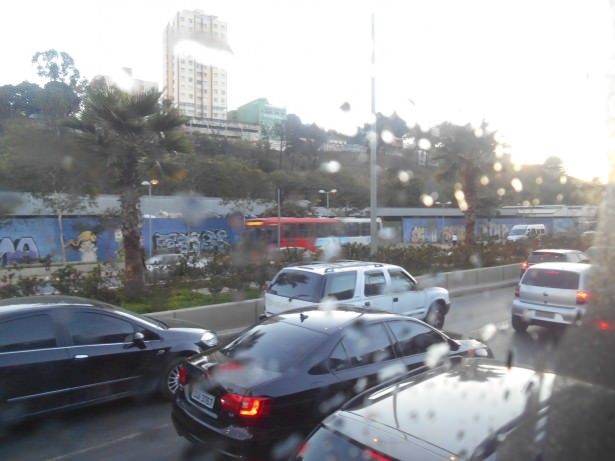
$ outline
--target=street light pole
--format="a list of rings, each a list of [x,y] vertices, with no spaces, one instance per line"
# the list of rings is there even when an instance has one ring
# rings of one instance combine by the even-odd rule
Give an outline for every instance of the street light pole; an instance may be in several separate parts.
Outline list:
[[[152,246],[153,241],[152,236],[152,217],[151,212],[148,215],[148,236],[149,240],[148,249],[148,257],[152,256]],[[159,180],[155,179],[148,180],[142,181],[141,186],[148,186],[148,198],[151,199],[152,195],[152,186],[159,185]]]
[[[333,194],[337,193],[337,189],[332,189],[328,191],[322,189],[318,191],[319,193],[327,195],[326,196],[326,205],[327,211],[329,208],[329,194]]]
[[[442,213],[441,218],[441,243],[444,244],[444,213]],[[451,205],[452,203],[451,201],[443,202],[436,201],[435,204],[436,206],[445,207]]]

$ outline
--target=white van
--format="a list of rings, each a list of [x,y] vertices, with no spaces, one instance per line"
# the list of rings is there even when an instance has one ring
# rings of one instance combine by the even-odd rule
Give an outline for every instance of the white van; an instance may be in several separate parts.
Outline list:
[[[515,241],[527,238],[540,238],[546,235],[546,228],[544,224],[524,224],[520,225],[514,225],[505,240],[511,241]]]

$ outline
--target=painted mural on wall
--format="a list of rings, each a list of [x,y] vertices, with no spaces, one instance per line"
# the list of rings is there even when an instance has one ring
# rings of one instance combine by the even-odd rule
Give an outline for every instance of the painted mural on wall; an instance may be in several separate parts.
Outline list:
[[[209,218],[188,223],[180,218],[154,218],[144,220],[142,231],[143,241],[147,254],[178,252],[182,253],[193,252],[208,254],[219,251],[226,251],[238,243],[244,222],[235,215],[225,217]],[[62,251],[58,223],[56,217],[20,217],[3,219],[0,223],[0,265],[37,263],[43,258],[55,263],[62,263]],[[116,224],[105,223],[96,217],[68,217],[63,220],[66,262],[120,262],[123,256],[122,235]],[[454,233],[462,242],[465,236],[464,218],[422,218],[403,218],[402,223],[403,242],[417,244],[450,243]],[[513,225],[527,223],[528,219],[500,218],[484,219],[477,220],[476,235],[478,240],[504,239]],[[531,222],[545,224],[549,233],[579,231],[579,222],[573,218],[549,218]]]
[[[232,225],[233,221],[226,218],[208,218],[196,224],[188,226],[186,222],[180,219],[162,218],[155,218],[150,222],[144,223],[143,231],[145,246],[148,253],[151,244],[152,254],[162,253],[203,254],[209,254],[217,252],[226,252],[238,242],[241,230]],[[148,234],[151,224],[151,239]]]
[[[77,240],[71,240],[65,244],[67,247],[71,247],[78,250],[81,255],[81,262],[97,262],[98,259],[96,242],[97,238],[96,234],[93,231],[87,230],[80,233]]]
[[[9,237],[4,237],[0,238],[0,259],[2,267],[12,264],[26,264],[38,261],[40,258],[40,254],[35,240],[31,237],[27,236],[23,236],[13,240]]]
[[[206,218],[199,222],[188,224],[180,218],[153,218],[150,223],[145,218],[143,225],[143,241],[148,252],[151,247],[153,252],[185,252],[193,250],[203,253],[226,250],[236,244],[240,237],[241,227],[233,226],[233,218]],[[53,217],[4,218],[0,223],[0,265],[39,263],[43,258],[55,263],[62,263],[62,250],[57,219]],[[123,256],[122,235],[116,224],[104,223],[95,217],[68,217],[63,220],[66,262],[120,262]],[[151,239],[149,234],[150,224],[152,230]]]
[[[453,218],[422,218],[404,218],[402,223],[403,237],[403,242],[415,244],[451,243],[452,235],[456,233],[461,242],[465,237],[465,226],[463,217]],[[498,240],[504,240],[514,225],[521,224],[544,224],[548,234],[554,234],[577,233],[583,230],[577,219],[567,217],[543,218],[531,221],[519,218],[480,218],[476,221],[475,234],[477,241]]]

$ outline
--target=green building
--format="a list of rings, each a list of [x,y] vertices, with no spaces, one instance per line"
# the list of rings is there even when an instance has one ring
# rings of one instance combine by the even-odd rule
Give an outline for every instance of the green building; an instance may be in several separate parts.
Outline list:
[[[266,130],[270,130],[276,125],[285,123],[287,116],[286,109],[271,105],[266,98],[259,98],[243,105],[228,113],[228,119],[231,121],[258,125]]]

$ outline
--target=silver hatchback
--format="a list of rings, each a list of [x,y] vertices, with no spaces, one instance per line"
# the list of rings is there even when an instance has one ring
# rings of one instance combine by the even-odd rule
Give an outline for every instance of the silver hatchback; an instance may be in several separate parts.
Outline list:
[[[515,289],[515,297],[512,307],[512,326],[517,331],[524,331],[532,324],[545,326],[564,325],[570,324],[581,318],[585,312],[585,306],[590,296],[588,282],[591,265],[587,263],[572,263],[550,262],[536,264],[530,267],[524,274]]]

